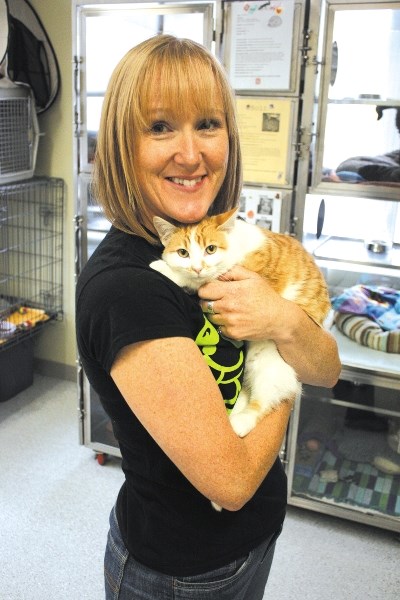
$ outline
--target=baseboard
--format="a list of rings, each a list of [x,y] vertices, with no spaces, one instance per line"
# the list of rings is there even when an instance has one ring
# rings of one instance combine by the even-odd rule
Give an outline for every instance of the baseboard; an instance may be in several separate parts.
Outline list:
[[[69,381],[77,381],[77,371],[76,366],[68,365],[48,360],[38,358],[34,358],[34,371],[42,375],[52,377]]]

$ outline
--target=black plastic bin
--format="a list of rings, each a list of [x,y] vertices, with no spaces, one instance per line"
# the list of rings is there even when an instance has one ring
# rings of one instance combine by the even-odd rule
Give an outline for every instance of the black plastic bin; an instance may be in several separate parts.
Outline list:
[[[33,384],[33,340],[30,336],[22,340],[0,349],[0,402],[6,401],[27,388]]]

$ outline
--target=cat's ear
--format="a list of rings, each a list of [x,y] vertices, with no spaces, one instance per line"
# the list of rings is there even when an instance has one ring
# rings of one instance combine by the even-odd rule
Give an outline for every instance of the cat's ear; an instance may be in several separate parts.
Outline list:
[[[158,216],[153,217],[153,223],[155,228],[164,247],[166,247],[168,243],[172,236],[179,228]]]
[[[220,230],[229,232],[233,229],[236,221],[238,211],[237,207],[228,211],[220,214],[216,216],[218,227],[216,227]]]

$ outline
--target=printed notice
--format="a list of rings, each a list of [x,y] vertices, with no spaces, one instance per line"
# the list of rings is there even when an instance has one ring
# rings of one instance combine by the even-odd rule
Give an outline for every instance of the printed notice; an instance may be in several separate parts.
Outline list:
[[[240,141],[243,161],[243,174],[245,182],[250,183],[280,185],[287,185],[291,183],[288,178],[289,174],[290,141],[294,101],[290,99],[243,97],[237,97],[236,101]]]
[[[294,13],[294,0],[283,0],[277,1],[238,2],[231,3],[232,17],[232,23],[229,73],[232,86],[237,90],[279,90],[286,91],[290,90],[290,82]]]
[[[250,223],[255,224],[262,228],[268,229],[275,232],[279,232],[281,224],[282,192],[278,190],[247,187],[243,187],[240,198],[239,209],[239,215],[244,219]]]

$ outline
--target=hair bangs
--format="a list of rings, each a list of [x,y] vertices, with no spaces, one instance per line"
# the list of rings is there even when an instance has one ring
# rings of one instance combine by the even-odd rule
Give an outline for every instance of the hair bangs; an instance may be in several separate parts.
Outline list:
[[[193,41],[163,34],[146,40],[128,51],[114,70],[109,82],[104,101],[94,164],[93,187],[95,197],[114,226],[126,232],[141,236],[154,245],[160,242],[145,227],[148,210],[139,185],[135,165],[136,144],[138,137],[154,125],[154,117],[158,109],[190,119],[196,112],[201,119],[214,119],[216,111],[222,110],[225,116],[229,140],[229,156],[226,176],[208,214],[218,214],[230,209],[237,204],[240,195],[242,176],[242,167],[238,132],[235,115],[235,98],[223,67],[213,55],[202,46]]]
[[[205,117],[212,114],[216,106],[222,104],[222,110],[226,113],[225,99],[217,76],[211,63],[203,56],[197,55],[193,56],[186,52],[180,52],[171,60],[171,54],[164,53],[162,57],[158,56],[155,64],[148,66],[143,74],[137,117],[139,121],[138,125],[142,127],[148,127],[151,121],[151,113],[156,104],[172,113],[188,116],[194,110]]]

